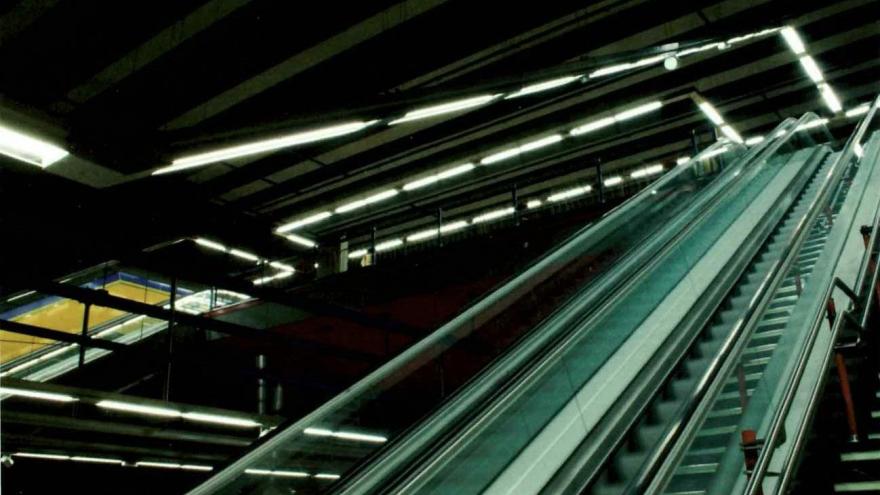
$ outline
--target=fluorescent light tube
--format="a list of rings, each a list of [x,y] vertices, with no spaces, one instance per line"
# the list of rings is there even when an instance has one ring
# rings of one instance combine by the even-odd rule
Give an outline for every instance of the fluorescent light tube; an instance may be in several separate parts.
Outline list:
[[[806,72],[809,77],[816,83],[821,83],[823,80],[823,76],[822,72],[819,68],[814,59],[811,56],[807,55],[800,58],[800,62],[803,68]]]
[[[721,130],[724,135],[728,137],[732,141],[739,143],[743,143],[743,139],[738,133],[738,132],[729,125],[726,124],[721,126]]]
[[[729,151],[730,147],[725,145],[719,148],[709,151],[698,157],[701,161],[706,160],[725,153]]]
[[[863,147],[862,147],[860,143],[856,143],[854,147],[854,153],[858,158],[862,158],[864,153]]]
[[[482,159],[479,163],[486,165],[494,163],[520,154],[538,149],[560,142],[564,137],[558,133],[553,135],[531,141],[519,146],[490,155]]]
[[[238,249],[233,248],[229,250],[229,254],[236,257],[246,260],[256,262],[260,262],[260,257],[252,253]]]
[[[701,110],[714,124],[719,126],[724,124],[724,120],[712,104],[706,101],[701,101],[698,105]]]
[[[309,473],[301,471],[283,470],[274,470],[250,468],[245,469],[245,473],[255,475],[300,478],[306,478],[310,476]]]
[[[664,168],[663,164],[656,164],[650,166],[639,169],[635,171],[630,174],[632,178],[640,178],[658,174],[659,173],[663,172]]]
[[[79,462],[94,463],[109,464],[113,464],[124,465],[125,463],[122,459],[101,458],[81,456],[74,456],[69,459],[72,461]]]
[[[198,245],[211,249],[223,252],[227,252],[228,249],[224,245],[217,242],[202,238],[196,238],[195,241]]]
[[[466,163],[440,172],[436,175],[441,180],[456,176],[470,171],[474,169],[475,165],[472,163]]]
[[[690,161],[691,157],[689,156],[683,156],[676,159],[676,164],[678,165],[682,165]]]
[[[468,109],[483,105],[495,99],[501,95],[482,95],[484,96],[473,97],[446,103],[427,107],[407,112],[403,117],[390,121],[389,126],[420,119],[433,117],[449,113],[462,111]]]
[[[463,229],[469,225],[465,219],[457,221],[442,225],[440,228],[440,233],[444,233],[451,232]]]
[[[532,199],[527,202],[526,205],[528,209],[532,209],[540,207],[542,205],[542,201],[539,199]]]
[[[317,243],[314,241],[305,237],[295,234],[288,234],[284,236],[288,239],[288,240],[292,242],[308,248],[313,248],[317,246]]]
[[[352,259],[360,258],[368,253],[366,249],[359,249],[353,251],[348,254],[348,259]]]
[[[607,187],[610,187],[618,185],[623,183],[624,179],[620,176],[613,176],[604,180],[603,184]]]
[[[346,204],[335,209],[335,213],[343,213],[355,210],[368,205],[396,196],[399,192],[397,189],[389,189],[365,198]]]
[[[869,104],[863,104],[859,106],[846,111],[845,115],[847,118],[851,118],[863,115],[869,112],[870,106]]]
[[[570,135],[575,136],[580,135],[594,131],[612,125],[615,121],[615,117],[609,117],[603,118],[584,124],[574,128],[569,132]]]
[[[44,141],[15,130],[0,123],[0,154],[35,165],[41,168],[45,168],[70,154],[66,150]]]
[[[474,217],[471,221],[474,224],[489,221],[511,215],[514,213],[515,209],[512,207],[505,208],[494,210],[484,213]]]
[[[752,146],[760,143],[764,141],[764,136],[760,135],[758,136],[754,136],[750,137],[745,140],[745,144],[748,146]]]
[[[387,438],[383,436],[377,435],[345,431],[337,431],[333,433],[333,437],[346,440],[359,441],[374,443],[382,443],[387,442]]]
[[[319,473],[314,475],[314,478],[319,479],[335,480],[340,478],[340,475],[336,474],[326,473]]]
[[[12,454],[14,456],[19,457],[50,460],[70,460],[70,456],[64,455],[49,454],[33,453],[26,453],[21,452]]]
[[[332,216],[331,211],[325,211],[323,212],[317,213],[305,218],[282,225],[275,230],[276,233],[285,233],[306,225],[316,223]]]
[[[575,81],[582,77],[580,74],[575,76],[568,76],[526,86],[519,90],[506,96],[505,99],[511,99],[548,90],[563,86]]]
[[[296,272],[292,271],[287,271],[285,270],[270,276],[267,276],[253,280],[253,285],[260,285],[276,280],[288,278],[292,276]]]
[[[547,197],[547,201],[552,202],[557,202],[561,201],[586,194],[592,190],[592,186],[586,185],[588,186],[582,186],[576,187],[559,192],[551,195]]]
[[[796,131],[800,131],[807,130],[825,125],[830,121],[826,118],[820,118],[811,121],[805,124],[800,125],[796,129]]]
[[[783,37],[794,54],[801,55],[805,53],[805,46],[799,35],[795,29],[791,27],[785,27],[780,31]]]
[[[71,395],[39,391],[4,387],[0,387],[0,395],[9,395],[31,399],[58,402],[73,402],[79,400]]]
[[[359,131],[374,124],[379,121],[374,120],[366,122],[354,122],[326,127],[309,131],[294,133],[276,138],[261,140],[250,143],[218,149],[213,151],[186,156],[173,160],[172,164],[154,171],[153,175],[163,174],[196,167],[218,162],[252,155],[341,136]]]
[[[19,294],[6,299],[7,303],[15,301],[32,295],[36,293],[35,291],[31,290]]]
[[[295,272],[295,268],[291,265],[277,261],[273,261],[268,264],[272,267],[282,271],[286,271]]]
[[[403,187],[403,190],[408,191],[418,189],[436,183],[441,179],[436,175],[432,175],[419,179],[415,180],[405,184]]]
[[[141,405],[129,403],[110,400],[103,400],[96,403],[97,407],[113,410],[153,416],[168,417],[181,417],[181,412],[173,409],[161,407]]]
[[[660,109],[664,104],[660,101],[655,101],[621,112],[617,113],[614,117],[617,122],[623,121]]]
[[[406,242],[416,242],[427,239],[437,237],[439,231],[435,228],[433,229],[429,229],[417,232],[406,237]]]
[[[842,105],[840,101],[835,93],[829,84],[824,83],[819,85],[819,89],[823,99],[826,105],[833,113],[837,113],[842,111]]]
[[[226,416],[211,414],[192,412],[188,412],[181,414],[184,419],[192,421],[209,423],[241,427],[257,427],[262,424],[249,419]]]
[[[404,241],[398,238],[385,241],[376,244],[375,249],[378,252],[390,250],[403,245]]]

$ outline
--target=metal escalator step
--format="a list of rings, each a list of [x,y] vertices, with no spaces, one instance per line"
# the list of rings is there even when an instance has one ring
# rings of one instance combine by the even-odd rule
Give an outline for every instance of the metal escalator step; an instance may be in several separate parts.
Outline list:
[[[841,493],[845,492],[849,493],[854,492],[858,492],[875,493],[880,491],[880,480],[875,481],[865,481],[853,482],[835,483],[834,488],[836,493]]]
[[[787,307],[779,307],[766,310],[763,316],[765,318],[770,318],[789,317],[791,312],[791,308]]]
[[[776,342],[783,332],[782,330],[776,329],[763,329],[760,325],[753,334],[747,347],[754,347],[764,345],[768,342]]]
[[[770,304],[770,308],[776,308],[786,306],[791,306],[795,303],[797,299],[797,295],[791,295],[787,296],[779,297],[778,296],[773,299]]]
[[[735,424],[731,424],[733,425],[728,425],[702,429],[697,433],[697,437],[725,436],[727,436],[735,432],[738,426]]]
[[[660,439],[667,426],[659,424],[657,425],[649,425],[639,428],[637,435],[639,445],[644,449],[648,450],[654,447]]]
[[[742,414],[742,408],[738,406],[736,407],[727,408],[719,409],[714,409],[708,413],[707,417],[712,418],[737,416]]]
[[[654,411],[660,424],[667,425],[671,420],[675,418],[676,414],[681,407],[681,403],[677,401],[667,401],[658,403],[654,407]]]
[[[750,357],[757,355],[765,354],[769,356],[774,351],[776,347],[776,343],[767,343],[769,344],[764,344],[747,348],[743,352],[740,356],[752,358]]]
[[[767,357],[755,358],[744,360],[740,363],[748,372],[752,369],[758,368],[763,369],[769,362],[771,358],[768,355]]]
[[[663,495],[705,495],[707,491],[703,490],[689,490],[681,491],[675,490],[677,491],[665,491]]]
[[[766,314],[761,320],[756,329],[756,333],[765,333],[769,331],[781,331],[785,328],[789,321],[789,317],[787,316],[767,318]]]
[[[676,471],[676,473],[682,475],[705,474],[710,474],[716,472],[718,467],[718,463],[703,463],[699,464],[695,464],[683,465],[679,467]]]

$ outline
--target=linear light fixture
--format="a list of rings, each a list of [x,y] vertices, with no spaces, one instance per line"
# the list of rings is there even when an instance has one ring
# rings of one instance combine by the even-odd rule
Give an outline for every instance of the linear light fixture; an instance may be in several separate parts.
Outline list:
[[[389,122],[389,125],[394,125],[415,120],[433,117],[449,113],[461,111],[484,105],[501,96],[498,94],[485,95],[467,98],[446,103],[422,108],[407,112],[404,116]]]
[[[676,159],[676,163],[677,165],[681,165],[685,164],[689,162],[691,158],[690,156],[683,156]]]
[[[752,146],[760,143],[764,141],[764,136],[760,135],[756,136],[753,136],[746,139],[744,143],[748,146]]]
[[[281,271],[296,272],[295,268],[291,265],[281,262],[277,261],[273,261],[269,263],[270,266],[277,269]]]
[[[8,303],[33,295],[37,292],[36,291],[30,290],[29,290],[8,298],[6,300],[7,304]]]
[[[819,84],[819,90],[826,105],[833,113],[839,113],[842,109],[842,104],[833,90],[830,85],[826,83],[821,83],[823,84]]]
[[[854,147],[854,154],[855,154],[857,158],[862,158],[864,154],[864,152],[863,148],[860,143],[856,143]]]
[[[0,395],[7,395],[45,401],[58,402],[73,402],[79,400],[71,395],[31,390],[5,387],[0,387]]]
[[[173,160],[171,165],[160,168],[152,173],[156,175],[179,171],[218,162],[286,148],[341,136],[357,132],[378,122],[378,120],[345,123],[287,135],[219,149],[212,151],[186,156]]]
[[[781,30],[781,34],[794,54],[801,55],[805,53],[805,46],[798,33],[794,28],[787,26]]]
[[[572,188],[549,195],[546,199],[550,202],[557,202],[561,201],[586,194],[593,190],[591,185],[585,185]],[[540,201],[539,201],[537,206],[540,206]]]
[[[725,145],[725,146],[720,147],[710,151],[708,151],[703,154],[697,157],[702,161],[704,161],[715,157],[725,153],[731,150],[729,146]]]
[[[313,476],[313,477],[317,479],[331,480],[335,480],[340,478],[341,476],[339,474],[325,473],[318,473]]]
[[[472,163],[466,163],[442,171],[432,175],[428,176],[406,183],[402,188],[405,191],[415,190],[435,183],[439,181],[466,173],[474,169],[475,165]]]
[[[636,179],[658,174],[664,171],[664,165],[659,163],[653,165],[647,166],[632,172],[629,177]]]
[[[348,431],[337,431],[321,428],[314,428],[310,427],[303,431],[306,435],[328,437],[332,437],[346,440],[370,442],[373,443],[383,443],[387,441],[387,437],[379,435]]]
[[[528,209],[532,209],[540,207],[543,203],[540,199],[532,199],[527,202],[526,205]]]
[[[646,58],[635,62],[619,64],[596,70],[589,74],[589,78],[596,78],[613,74],[632,69],[646,66],[654,64],[664,60],[672,54],[667,53],[662,54]]]
[[[794,130],[798,131],[802,131],[811,129],[825,125],[830,121],[826,118],[819,118],[806,123],[799,126]]]
[[[376,203],[395,196],[399,193],[399,190],[392,188],[359,200],[351,202],[336,208],[334,213],[343,213],[361,208],[371,204]]]
[[[506,96],[505,99],[510,99],[532,94],[560,87],[571,83],[581,78],[583,75],[576,75],[572,76],[566,76],[526,86],[519,90]]]
[[[125,462],[121,459],[106,458],[102,458],[83,456],[71,456],[70,461],[91,463],[106,464],[110,464],[125,465]]]
[[[611,125],[615,123],[615,118],[612,116],[603,118],[581,125],[569,131],[570,135],[575,136],[591,132]]]
[[[729,139],[734,142],[739,143],[743,143],[743,139],[738,132],[733,129],[730,125],[726,124],[721,126],[722,133]]]
[[[166,469],[177,469],[195,471],[201,471],[205,472],[213,470],[213,467],[208,465],[181,464],[177,463],[148,461],[140,461],[135,463],[135,467],[142,467]]]
[[[196,238],[195,241],[198,245],[211,249],[223,252],[227,252],[228,250],[224,245],[217,242],[202,238]]]
[[[275,230],[275,232],[280,234],[292,231],[300,227],[316,223],[332,216],[332,212],[328,211],[324,211],[309,216],[305,218],[287,223],[282,225]]]
[[[182,415],[180,411],[168,408],[135,404],[124,402],[109,400],[103,400],[96,403],[97,407],[113,410],[160,417],[179,417]]]
[[[479,163],[486,165],[498,162],[521,154],[527,152],[542,148],[562,141],[563,137],[560,133],[548,136],[530,141],[522,145],[511,148],[495,153],[484,158]]]
[[[294,273],[294,271],[281,271],[276,274],[255,279],[252,281],[253,285],[262,285],[272,281],[277,280],[283,279],[291,277]]]
[[[612,187],[623,183],[624,179],[620,176],[611,176],[604,180],[603,183],[606,187]]]
[[[483,213],[472,218],[471,223],[475,224],[489,221],[511,215],[514,213],[515,209],[514,207],[507,207],[505,208],[497,209]]]
[[[845,117],[851,118],[863,115],[869,112],[870,105],[866,103],[845,111]]]
[[[230,255],[249,261],[257,263],[261,260],[260,257],[252,253],[242,250],[235,248],[233,248],[228,251]]]
[[[654,101],[617,113],[614,117],[617,122],[628,120],[660,109],[664,104],[660,101]]]
[[[52,144],[8,127],[0,122],[0,154],[35,165],[41,168],[45,168],[70,154],[65,150]]]
[[[816,83],[821,83],[824,79],[823,73],[816,63],[814,59],[808,55],[800,57],[800,62],[803,68],[812,81]]]
[[[394,239],[387,240],[380,243],[376,244],[375,249],[378,252],[390,250],[403,245],[404,241],[398,237]]]
[[[305,237],[295,234],[288,234],[284,237],[293,243],[309,248],[313,248],[317,246],[317,243],[314,241]]]
[[[311,477],[309,473],[301,471],[283,470],[275,470],[251,468],[247,468],[244,472],[247,474],[255,475],[284,477],[299,478],[306,478]]]
[[[191,412],[186,412],[181,415],[186,420],[208,423],[210,423],[248,428],[261,426],[261,423],[248,419],[221,415]]]
[[[11,454],[16,457],[31,458],[37,459],[54,460],[69,460],[70,456],[66,455],[46,454],[38,453],[34,453],[19,452],[17,453]]]
[[[367,250],[365,249],[359,249],[357,250],[351,251],[348,255],[349,260],[350,259],[354,259],[359,258],[367,254]]]
[[[709,119],[716,125],[720,126],[724,124],[724,120],[719,113],[712,104],[707,101],[702,101],[698,103],[698,106]]]

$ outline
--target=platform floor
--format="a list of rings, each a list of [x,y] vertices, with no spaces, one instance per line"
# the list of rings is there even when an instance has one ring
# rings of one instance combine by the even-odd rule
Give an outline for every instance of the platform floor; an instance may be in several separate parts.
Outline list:
[[[74,300],[63,299],[13,318],[13,320],[19,322],[69,333],[78,333],[82,331],[82,324],[84,305]],[[4,363],[37,350],[56,341],[13,333],[0,330],[0,363]],[[123,280],[118,280],[108,284],[105,288],[112,295],[149,304],[157,304],[169,298],[170,293]],[[104,307],[94,306],[90,309],[89,325],[90,329],[124,315],[123,311]]]

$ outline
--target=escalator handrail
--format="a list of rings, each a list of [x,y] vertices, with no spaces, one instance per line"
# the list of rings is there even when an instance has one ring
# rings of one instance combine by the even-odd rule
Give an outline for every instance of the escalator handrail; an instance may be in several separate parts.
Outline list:
[[[581,229],[518,275],[454,318],[310,413],[298,420],[289,422],[266,435],[243,455],[190,492],[193,495],[210,493],[223,484],[228,477],[236,475],[243,470],[245,465],[309,427],[316,425],[347,405],[372,390],[381,390],[390,386],[414,363],[418,366],[434,357],[456,340],[471,332],[474,328],[497,315],[506,298],[516,297],[541,282],[560,269],[555,263],[585,241],[596,227],[622,216],[651,196],[650,188],[646,188],[600,217],[597,221]],[[655,188],[670,181],[691,167],[679,166],[655,182]],[[701,157],[731,143],[717,142],[690,160],[699,161]]]
[[[766,160],[767,157],[772,155],[779,146],[778,141],[768,141],[764,147],[756,147],[748,153],[749,154],[736,162],[744,167],[752,163],[759,163]],[[347,494],[353,488],[357,488],[356,493],[361,493],[363,488],[363,483],[376,483],[376,476],[371,473],[366,473],[362,472],[356,475],[358,481],[352,480],[347,481],[346,486],[342,491]],[[681,227],[679,234],[669,239],[662,245],[656,248],[662,250],[667,246],[676,242],[696,221],[692,220],[686,225]],[[797,129],[798,123],[791,119],[787,119],[776,128],[786,130],[786,135],[789,135]],[[559,347],[563,347],[567,344],[563,342],[569,333],[564,333],[551,343],[553,349]],[[716,197],[712,198],[710,204],[704,207],[703,212],[711,211],[718,202],[720,195],[724,193],[724,190],[718,192]],[[641,273],[649,271],[653,264],[642,266],[638,271],[630,276],[629,279],[636,279]],[[502,364],[493,368],[489,373],[490,377],[483,376],[481,379],[493,380],[494,375],[499,374],[496,368],[504,368],[509,367]],[[398,458],[391,461],[383,458],[382,462],[373,463],[381,465],[382,469],[387,470],[389,462],[399,462]],[[501,387],[501,383],[497,386],[483,386],[488,389],[496,390],[496,395],[503,392],[500,391],[509,387]],[[514,383],[520,381],[527,379],[515,373],[511,379]],[[538,357],[543,361],[549,361],[551,353],[543,353]],[[534,367],[537,368],[540,363],[524,366],[530,369]],[[650,250],[655,254],[654,258],[661,257],[656,250]],[[526,364],[531,363],[536,360],[533,358],[527,358]],[[438,414],[434,416],[441,416],[445,419],[449,414]],[[461,440],[461,435],[456,435],[457,442]],[[524,365],[520,364],[516,369],[523,369]],[[629,284],[632,280],[619,283],[621,284]],[[452,400],[457,401],[462,400],[460,396]],[[739,176],[737,180],[742,179],[745,174]],[[738,165],[732,165],[730,169],[734,169]],[[429,418],[428,421],[433,421],[435,418]],[[491,396],[488,400],[495,400]],[[494,382],[500,382],[496,378]],[[403,439],[404,443],[409,439]],[[529,356],[535,352],[530,352]],[[736,173],[733,177],[737,177]]]
[[[668,456],[674,447],[682,438],[687,424],[696,416],[708,392],[727,364],[737,360],[731,355],[738,341],[744,336],[749,334],[759,321],[755,314],[766,305],[767,296],[775,291],[796,259],[801,246],[805,240],[814,220],[820,214],[822,209],[817,207],[828,199],[842,175],[842,168],[838,166],[840,162],[839,157],[831,167],[823,182],[803,216],[790,235],[788,244],[784,247],[776,261],[770,268],[743,313],[744,317],[740,318],[721,346],[720,350],[713,358],[697,387],[692,393],[685,407],[680,409],[680,415],[671,422],[676,427],[668,429],[659,444],[659,448],[654,450],[649,461],[642,466],[630,488],[630,493],[641,490],[656,483],[658,479],[669,478],[670,472],[662,472]],[[805,123],[818,118],[815,114],[810,113],[803,116],[795,127],[795,133]],[[668,470],[675,469],[675,463],[666,464]]]
[[[825,320],[824,311],[817,311],[817,315],[810,326],[806,342],[797,358],[796,365],[785,384],[782,399],[773,414],[769,429],[764,441],[764,445],[754,466],[743,493],[747,495],[755,495],[762,491],[762,485],[774,453],[776,442],[784,426],[785,420],[791,407],[810,358],[812,350],[819,332]],[[850,137],[838,158],[839,163],[850,163],[856,154],[856,148],[869,126],[880,103],[880,96],[877,96],[856,130]],[[860,287],[867,271],[870,250],[866,250],[858,274],[858,283],[855,287]],[[831,342],[835,342],[844,320],[843,311],[839,313],[831,329],[832,335]],[[828,284],[820,301],[828,300],[835,288],[834,284]],[[804,421],[797,434],[797,441],[802,444],[805,433]],[[823,358],[823,369],[827,369],[833,352],[827,352]],[[873,230],[876,235],[876,222]],[[788,464],[789,472],[793,466]]]

